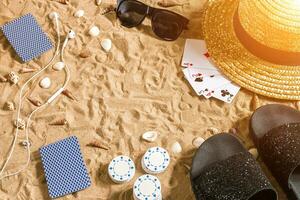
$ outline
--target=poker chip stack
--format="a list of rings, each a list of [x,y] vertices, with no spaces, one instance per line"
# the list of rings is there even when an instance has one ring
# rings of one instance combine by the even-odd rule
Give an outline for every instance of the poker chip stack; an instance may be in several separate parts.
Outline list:
[[[164,149],[160,147],[153,147],[149,149],[148,149],[146,153],[144,155],[141,161],[142,168],[143,168],[146,173],[151,174],[158,174],[164,172],[167,168],[170,162],[170,157],[167,151],[167,150]]]
[[[133,188],[133,196],[134,200],[161,200],[162,198],[161,189],[161,185],[159,180],[157,177],[147,174],[140,176],[135,182]]]
[[[108,167],[108,173],[111,179],[116,183],[124,183],[129,181],[134,177],[135,173],[135,165],[132,159],[127,156],[122,155],[113,159],[110,163]]]

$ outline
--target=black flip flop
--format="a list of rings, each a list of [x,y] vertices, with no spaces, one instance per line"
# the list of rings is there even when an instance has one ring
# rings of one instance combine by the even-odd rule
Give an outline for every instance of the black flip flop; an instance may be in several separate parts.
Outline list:
[[[247,151],[239,140],[233,135],[225,133],[222,133],[211,137],[204,142],[199,148],[196,153],[193,160],[190,175],[192,187],[197,200],[276,200],[278,195],[251,154]]]
[[[261,157],[277,180],[291,197],[288,199],[300,199],[300,111],[297,110],[290,107],[278,104],[271,104],[269,105],[263,106],[257,109],[253,114],[250,121],[250,131]]]

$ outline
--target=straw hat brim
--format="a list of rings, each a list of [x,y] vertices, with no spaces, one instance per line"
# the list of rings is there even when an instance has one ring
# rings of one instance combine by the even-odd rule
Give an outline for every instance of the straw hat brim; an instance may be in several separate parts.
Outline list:
[[[262,95],[275,98],[291,100],[300,100],[300,66],[289,66],[273,64],[255,56],[248,51],[240,42],[235,33],[233,23],[233,18],[238,7],[239,0],[208,0],[205,10],[203,24],[203,31],[209,54],[214,62],[226,76],[228,76],[232,81],[249,90]]]

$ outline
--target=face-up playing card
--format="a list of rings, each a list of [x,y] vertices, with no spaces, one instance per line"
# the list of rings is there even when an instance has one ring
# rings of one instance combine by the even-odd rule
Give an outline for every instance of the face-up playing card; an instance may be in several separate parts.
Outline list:
[[[218,99],[227,103],[231,103],[234,98],[237,94],[239,92],[240,88],[239,86],[233,83],[229,83],[229,84],[224,85],[215,89],[213,95],[213,97]]]
[[[220,75],[220,72],[218,70],[210,69],[194,68],[188,68],[187,72],[188,71],[191,79],[192,77],[192,79],[196,78],[208,76],[214,77],[215,76]]]
[[[199,67],[203,69],[217,69],[209,58],[209,55],[207,51],[206,45],[204,41],[205,40],[187,39],[185,45],[184,53],[183,55],[182,62],[182,66],[185,67]]]
[[[191,85],[198,95],[204,95],[206,92],[211,90],[211,88],[215,88],[223,84],[226,84],[230,82],[229,80],[219,74],[215,74],[213,71],[205,70],[201,70],[193,68],[187,68],[183,70],[185,76]],[[209,98],[208,96],[205,98]]]
[[[207,51],[205,41],[201,40],[188,39],[186,42],[185,49],[182,61],[182,66],[187,68],[182,70],[186,78],[196,93],[200,96],[202,95],[206,98],[214,97],[218,99],[227,103],[231,103],[233,99],[239,91],[240,87],[233,83],[223,75],[213,63],[209,57],[209,55]]]

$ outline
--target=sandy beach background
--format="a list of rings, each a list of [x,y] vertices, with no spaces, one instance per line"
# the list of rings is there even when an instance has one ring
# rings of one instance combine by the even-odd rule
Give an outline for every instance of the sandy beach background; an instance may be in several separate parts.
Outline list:
[[[63,36],[71,29],[76,30],[77,38],[69,42],[65,52],[66,61],[71,69],[71,81],[68,88],[78,100],[74,101],[65,96],[61,96],[45,109],[35,115],[30,128],[30,138],[32,145],[32,156],[30,164],[26,171],[17,176],[11,177],[0,181],[0,200],[36,200],[49,199],[38,149],[42,146],[73,135],[78,136],[86,164],[93,184],[87,189],[59,199],[102,200],[106,199],[121,200],[132,200],[132,183],[143,171],[139,162],[147,148],[158,145],[168,149],[171,155],[171,163],[166,172],[158,175],[163,187],[163,200],[194,200],[188,174],[192,158],[196,149],[191,143],[196,136],[207,138],[219,132],[227,132],[231,127],[235,129],[247,148],[253,147],[248,128],[249,117],[258,106],[273,102],[280,102],[300,109],[298,102],[285,102],[264,98],[242,89],[232,104],[226,104],[214,99],[208,100],[197,97],[184,79],[180,64],[185,38],[201,38],[201,10],[206,0],[187,0],[184,5],[168,8],[190,18],[190,29],[184,32],[179,39],[173,42],[167,42],[157,39],[153,33],[148,19],[138,28],[128,29],[121,26],[113,13],[104,16],[99,14],[104,8],[116,2],[106,0],[98,7],[93,0],[70,0],[70,4],[66,5],[51,0],[0,0],[0,25],[29,12],[33,14],[53,41],[56,39],[53,23],[48,19],[48,14],[56,10],[60,15],[60,24]],[[9,150],[15,130],[12,122],[17,113],[5,110],[4,106],[7,101],[17,102],[19,88],[32,74],[20,74],[20,84],[12,86],[8,83],[0,83],[0,160],[2,164]],[[4,75],[12,71],[18,72],[23,67],[40,68],[53,56],[53,49],[40,58],[23,65],[15,60],[15,52],[0,33],[0,74]],[[106,168],[111,159],[120,154],[129,155],[136,163],[137,171],[134,179],[128,183],[119,185],[113,183],[108,176]],[[49,69],[30,85],[30,89],[25,96],[44,101],[64,82],[64,73]],[[16,151],[8,167],[8,171],[16,171],[26,160],[26,152],[23,146],[17,145]],[[141,135],[148,130],[155,130],[159,132],[159,137],[153,144],[141,140]],[[38,81],[48,75],[53,81],[51,88],[46,90],[38,87]],[[108,54],[101,49],[100,41],[105,38],[110,38],[114,44]],[[25,98],[21,116],[25,119],[35,107]],[[97,25],[101,30],[101,35],[95,39],[86,34],[92,25]],[[280,200],[287,199],[278,185],[261,161],[259,161],[279,192]],[[85,146],[94,140],[110,147],[108,150]],[[170,147],[177,140],[184,150],[179,154],[172,153]],[[64,126],[52,126],[48,123],[65,118],[69,124]],[[72,15],[79,9],[85,10],[85,17],[77,19]],[[88,48],[92,54],[87,58],[80,58],[79,53]],[[158,0],[148,0],[144,3],[157,7]],[[24,131],[20,131],[19,143],[24,139]]]

